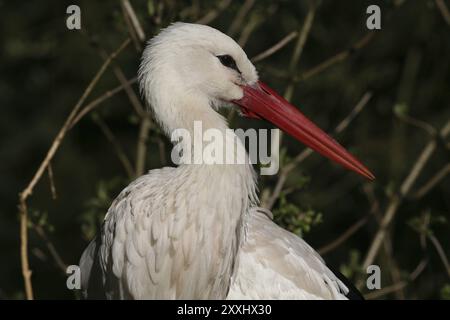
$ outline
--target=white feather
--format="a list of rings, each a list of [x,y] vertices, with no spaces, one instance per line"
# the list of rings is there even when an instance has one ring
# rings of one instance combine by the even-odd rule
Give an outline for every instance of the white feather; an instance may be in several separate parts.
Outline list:
[[[154,170],[134,181],[120,193],[107,212],[98,243],[91,243],[82,258],[83,272],[83,288],[88,297],[93,295],[88,282],[98,281],[106,298],[159,299],[341,299],[348,290],[325,265],[320,256],[301,239],[275,225],[271,220],[271,213],[257,208],[255,173],[251,165],[193,165],[185,163],[177,167]],[[213,108],[222,102],[242,98],[243,93],[239,83],[254,84],[258,78],[255,69],[241,48],[231,38],[210,27],[190,24],[177,23],[164,30],[150,41],[144,52],[139,74],[141,89],[159,123],[168,135],[175,129],[183,128],[192,132],[194,121],[202,121],[203,129],[216,128],[226,136],[226,150],[232,150],[247,157],[245,148],[235,134],[228,132],[226,121]],[[229,53],[235,60],[242,74],[227,70],[215,56]],[[103,275],[100,279],[94,279],[94,267]],[[184,148],[193,147],[186,142]]]

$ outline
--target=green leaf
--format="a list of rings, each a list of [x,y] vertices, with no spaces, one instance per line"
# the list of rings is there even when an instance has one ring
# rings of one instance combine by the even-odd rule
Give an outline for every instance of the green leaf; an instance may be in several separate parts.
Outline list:
[[[147,11],[149,15],[150,17],[151,15],[151,17],[155,15],[155,5],[153,0],[148,0],[147,3]]]
[[[442,288],[440,292],[441,299],[446,300],[450,300],[450,284],[445,284]]]
[[[400,117],[408,114],[409,108],[407,104],[403,103],[399,103],[394,106],[394,113],[398,116]]]

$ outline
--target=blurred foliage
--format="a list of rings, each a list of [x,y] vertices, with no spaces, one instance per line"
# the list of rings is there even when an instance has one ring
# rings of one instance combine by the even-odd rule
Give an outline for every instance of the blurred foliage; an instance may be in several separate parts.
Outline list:
[[[444,300],[450,300],[450,284],[445,284],[443,288],[441,290],[441,298]]]
[[[349,279],[355,279],[359,276],[363,276],[364,272],[362,267],[361,254],[359,251],[355,250],[351,250],[349,254],[348,262],[341,264],[340,268],[340,272]]]
[[[108,209],[117,194],[117,190],[120,190],[120,187],[124,185],[123,179],[115,176],[113,179],[106,181],[102,181],[98,182],[96,193],[93,197],[87,200],[85,205],[86,209],[80,216],[82,237],[87,241],[91,240],[95,236],[101,225]]]
[[[439,130],[450,117],[450,27],[443,18],[434,1],[364,0],[351,2],[324,0],[312,2],[318,4],[312,27],[297,68],[289,70],[295,40],[275,54],[255,64],[261,78],[283,94],[291,81],[289,76],[298,75],[291,101],[324,129],[331,131],[347,115],[367,91],[374,93],[366,107],[337,139],[366,164],[378,177],[372,184],[373,200],[368,195],[361,178],[334,165],[317,155],[312,155],[288,175],[285,187],[273,209],[276,221],[286,228],[304,237],[315,249],[333,243],[348,227],[375,208],[369,220],[352,236],[324,257],[330,266],[338,267],[354,280],[362,279],[361,265],[389,201],[398,194],[398,189],[431,136],[405,120],[406,116],[421,120]],[[119,1],[32,1],[0,1],[1,70],[0,75],[0,178],[0,298],[17,299],[24,297],[19,255],[18,194],[30,180],[66,117],[103,61],[98,52],[99,47],[110,53],[130,34]],[[35,189],[29,203],[32,222],[44,227],[65,264],[77,264],[81,253],[98,228],[111,201],[130,181],[111,144],[92,117],[87,116],[70,131],[52,162],[57,198],[52,200],[49,178],[45,175]],[[383,247],[376,262],[381,266],[384,285],[394,284],[396,268],[401,277],[412,272],[423,256],[429,260],[423,272],[400,292],[391,293],[381,298],[449,298],[449,277],[434,246],[421,246],[422,234],[431,232],[438,239],[448,257],[450,252],[449,224],[438,222],[449,218],[450,198],[450,180],[446,177],[419,199],[408,195],[400,206],[388,233],[392,243],[392,256]],[[170,23],[179,20],[193,22],[217,12],[209,24],[225,32],[233,31],[234,38],[242,43],[250,58],[273,45],[292,31],[301,30],[311,1],[258,0],[234,30],[230,29],[242,7],[243,1],[232,1],[223,9],[224,0],[131,0],[148,39]],[[121,92],[103,102],[96,110],[110,130],[134,166],[140,122],[125,93]],[[65,286],[65,278],[56,268],[42,239],[30,228],[30,261],[36,298],[74,298]],[[158,127],[151,127],[147,144],[146,170],[168,165],[170,144]],[[421,171],[411,191],[418,190],[449,162],[448,140],[439,143],[431,159]],[[115,61],[129,80],[136,75],[141,52],[131,44]],[[69,4],[79,4],[82,12],[82,31],[70,31],[65,27],[66,9]],[[382,31],[366,30],[366,7],[378,3],[382,12]],[[281,164],[286,164],[303,150],[303,146],[286,135],[283,140]],[[108,70],[90,97],[88,102],[120,84],[113,72]],[[301,77],[321,63],[343,51],[348,52],[348,56],[306,80]],[[231,126],[270,128],[268,123],[234,117]],[[260,177],[260,190],[271,190],[277,182],[277,176]],[[353,45],[370,31],[375,35],[363,48],[356,50]]]

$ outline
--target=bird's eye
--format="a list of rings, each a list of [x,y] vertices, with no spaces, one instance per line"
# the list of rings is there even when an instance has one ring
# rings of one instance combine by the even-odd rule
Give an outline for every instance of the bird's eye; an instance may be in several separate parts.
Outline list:
[[[222,64],[227,67],[236,71],[240,74],[241,73],[236,64],[235,60],[229,55],[219,55],[217,57]]]

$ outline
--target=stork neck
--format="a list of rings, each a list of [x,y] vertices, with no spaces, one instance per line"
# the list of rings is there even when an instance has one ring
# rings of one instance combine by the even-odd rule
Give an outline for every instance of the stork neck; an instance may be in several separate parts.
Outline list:
[[[245,198],[250,199],[250,203],[257,203],[255,173],[250,162],[244,145],[237,135],[229,128],[225,119],[214,110],[209,99],[203,95],[183,92],[177,92],[180,88],[173,88],[173,95],[160,94],[167,91],[158,91],[160,96],[155,96],[151,102],[157,118],[174,144],[171,154],[172,161],[180,166],[189,166],[200,167],[206,176],[212,172],[222,171],[221,177],[225,179],[224,183],[240,183],[244,189],[240,190]],[[211,175],[209,177],[214,179],[216,177]],[[186,97],[181,100],[177,97]]]

